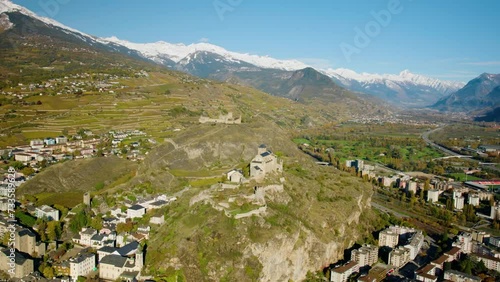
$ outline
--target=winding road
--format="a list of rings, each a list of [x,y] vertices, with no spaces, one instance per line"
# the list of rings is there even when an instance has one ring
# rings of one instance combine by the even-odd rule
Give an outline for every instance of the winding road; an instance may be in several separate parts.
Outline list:
[[[440,145],[435,143],[431,140],[430,141],[429,136],[430,134],[443,129],[443,127],[438,127],[438,128],[428,131],[422,134],[422,137],[425,142],[431,146],[439,150],[448,155],[463,158],[467,158],[472,161],[477,163],[479,165],[485,166],[487,165],[483,164],[478,160],[474,159],[469,156],[459,154],[448,149]],[[488,165],[488,168],[494,170],[498,172],[500,172],[500,168],[499,168],[495,166]]]

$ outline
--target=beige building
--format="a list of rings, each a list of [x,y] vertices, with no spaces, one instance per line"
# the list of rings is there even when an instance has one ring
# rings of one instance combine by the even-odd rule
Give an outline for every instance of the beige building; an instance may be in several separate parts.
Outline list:
[[[279,160],[277,156],[267,149],[266,145],[263,144],[258,147],[258,153],[252,160],[250,164],[250,177],[255,179],[260,180],[264,179],[266,175],[275,172],[283,172],[283,161]]]
[[[385,229],[379,233],[379,238],[378,245],[379,247],[386,246],[392,248],[396,247],[399,241],[399,234],[389,229]]]
[[[352,251],[351,254],[351,260],[356,261],[359,265],[360,266],[372,265],[377,262],[378,258],[378,248],[379,247],[366,244],[360,248]]]
[[[33,260],[25,257],[19,252],[11,253],[9,249],[3,249],[0,253],[0,269],[8,274],[13,278],[22,278],[28,275],[34,271],[34,265]],[[11,257],[14,256],[14,258]]]
[[[354,261],[350,261],[350,262],[342,266],[340,266],[331,270],[331,274],[330,279],[331,282],[344,282],[348,281],[349,276],[359,271],[359,265],[358,263]]]
[[[480,282],[482,281],[480,277],[469,275],[465,273],[453,270],[446,270],[444,273],[444,278],[446,281],[461,282]]]
[[[406,248],[402,247],[398,247],[390,252],[389,257],[389,264],[397,268],[399,268],[405,265],[410,259],[410,251]]]
[[[32,255],[38,254],[38,250],[36,240],[36,235],[31,230],[27,229],[20,229],[16,231],[15,244],[16,247],[18,251],[26,253]]]

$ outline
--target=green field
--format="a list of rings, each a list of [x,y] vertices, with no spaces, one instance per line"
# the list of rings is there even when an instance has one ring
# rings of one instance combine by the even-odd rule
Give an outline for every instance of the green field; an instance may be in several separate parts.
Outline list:
[[[442,153],[427,145],[421,138],[421,134],[427,130],[427,127],[418,126],[398,125],[393,124],[389,126],[379,125],[357,125],[348,124],[332,128],[312,131],[292,139],[298,145],[309,144],[309,147],[304,146],[304,150],[316,150],[317,153],[325,155],[327,149],[332,150],[334,158],[342,163],[346,160],[351,159],[361,159],[373,162],[381,163],[395,169],[409,171],[420,171],[425,169],[430,161],[436,158],[443,157]]]
[[[452,178],[453,178],[457,181],[467,181],[482,180],[482,179],[472,175],[467,175],[464,173],[452,173],[447,175]]]

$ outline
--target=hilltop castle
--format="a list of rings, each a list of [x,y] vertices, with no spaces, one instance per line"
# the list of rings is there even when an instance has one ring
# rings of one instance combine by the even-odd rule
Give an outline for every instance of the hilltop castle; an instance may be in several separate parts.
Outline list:
[[[258,147],[258,152],[256,156],[252,160],[250,164],[250,177],[256,180],[261,180],[265,178],[266,174],[277,172],[283,172],[283,164],[282,160],[279,160],[277,156],[267,149],[266,145],[263,144]]]

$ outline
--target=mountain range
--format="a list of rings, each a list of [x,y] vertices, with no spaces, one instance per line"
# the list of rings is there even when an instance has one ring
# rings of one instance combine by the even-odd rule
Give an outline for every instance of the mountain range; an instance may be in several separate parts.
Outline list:
[[[441,99],[431,107],[440,111],[457,112],[475,112],[478,114],[483,114],[486,116],[493,115],[492,119],[497,119],[494,113],[498,112],[498,110],[493,110],[500,107],[500,74],[494,74],[484,73],[467,83],[463,88]]]
[[[145,57],[168,67],[188,72],[195,75],[213,79],[238,81],[265,91],[270,89],[262,88],[260,82],[252,83],[252,81],[260,81],[266,78],[271,71],[274,77],[291,78],[291,72],[313,67],[297,60],[280,60],[265,56],[260,56],[234,52],[229,51],[221,47],[207,43],[200,43],[187,45],[162,42],[140,44],[121,40],[115,37],[102,38],[103,41],[118,44],[139,52]],[[339,85],[351,91],[372,95],[397,105],[412,107],[426,106],[449,94],[458,90],[465,85],[461,82],[444,81],[412,73],[407,69],[396,75],[388,74],[357,73],[351,70],[339,68],[339,69],[316,70],[331,79]],[[270,94],[278,94],[271,91]],[[210,67],[205,66],[211,63]]]
[[[465,85],[461,82],[445,81],[411,73],[408,69],[396,74],[380,74],[360,73],[344,68],[318,70],[309,65],[297,60],[281,60],[269,57],[229,51],[221,47],[208,43],[186,44],[174,44],[162,41],[154,43],[133,43],[113,37],[99,38],[68,27],[52,19],[41,17],[23,7],[6,0],[1,0],[0,5],[0,32],[10,31],[8,40],[1,41],[3,45],[15,42],[28,33],[44,31],[43,34],[55,37],[74,44],[72,48],[85,47],[106,51],[114,55],[154,62],[159,65],[191,74],[196,76],[250,86],[271,94],[303,102],[311,98],[330,99],[343,99],[366,100],[371,103],[380,99],[398,106],[420,108],[429,106],[442,111],[476,111],[487,107],[493,109],[498,98],[493,89],[498,79],[485,74]],[[95,64],[108,61],[105,56],[96,60]],[[8,71],[8,66],[4,66],[4,71]]]

